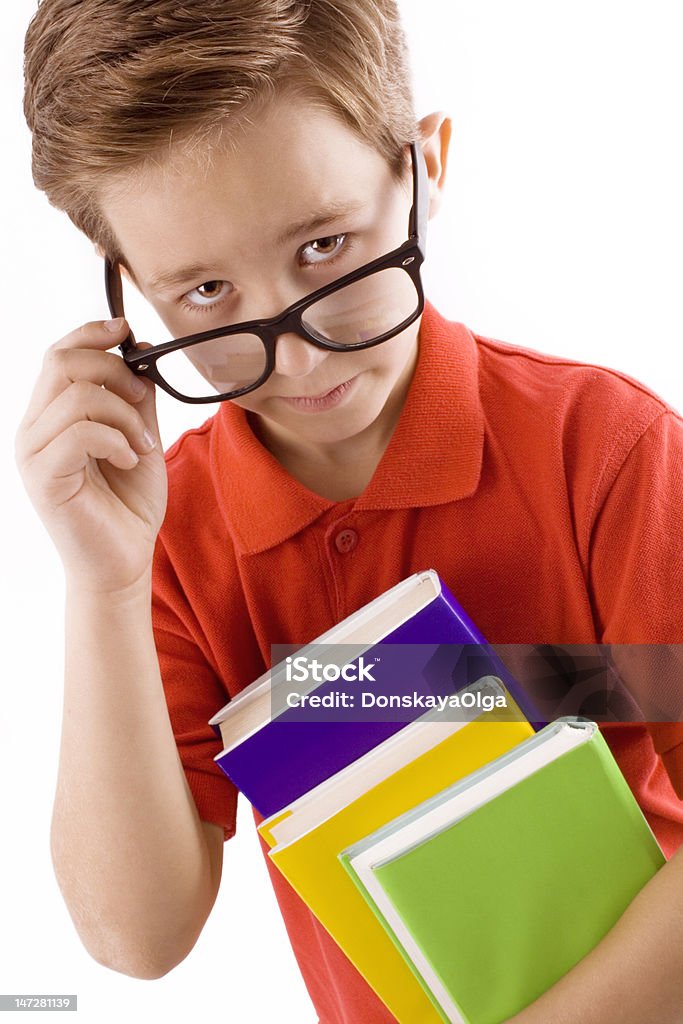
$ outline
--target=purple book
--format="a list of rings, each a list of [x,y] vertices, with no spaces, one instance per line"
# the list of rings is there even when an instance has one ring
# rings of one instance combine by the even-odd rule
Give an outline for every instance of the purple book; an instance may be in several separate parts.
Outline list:
[[[341,715],[338,720],[305,719],[300,708],[278,706],[275,696],[292,670],[282,661],[242,691],[209,721],[225,748],[214,760],[263,817],[269,817],[368,752],[425,712],[420,707],[400,713],[400,721],[388,715]],[[432,569],[412,576],[384,593],[295,654],[299,658],[336,644],[362,654],[366,664],[379,660],[378,650],[395,657],[403,650],[411,681],[414,669],[433,694],[452,694],[485,675],[497,675],[528,720],[537,728],[544,724],[521,688]],[[320,698],[339,691],[339,680],[324,680],[305,685],[306,691]],[[402,649],[392,645],[412,645]]]

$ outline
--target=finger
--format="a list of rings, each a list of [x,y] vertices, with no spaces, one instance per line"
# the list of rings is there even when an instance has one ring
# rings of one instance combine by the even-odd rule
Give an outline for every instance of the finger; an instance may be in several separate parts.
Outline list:
[[[148,378],[142,377],[134,378],[140,383],[144,385],[145,390],[142,398],[137,406],[138,410],[150,432],[155,438],[159,447],[161,448],[161,441],[157,415],[156,400],[157,391],[156,386],[153,381]],[[138,350],[145,350],[155,347],[149,343],[141,342],[136,345]]]
[[[125,470],[134,468],[139,462],[137,454],[131,449],[125,436],[119,431],[105,424],[86,421],[79,421],[60,434],[44,449],[33,458],[30,477],[41,480],[41,492],[37,504],[47,503],[52,510],[74,497],[83,486],[86,469],[92,459],[106,461],[118,469]]]
[[[131,402],[139,402],[145,393],[144,383],[127,367],[120,355],[94,349],[66,347],[58,343],[46,351],[42,370],[34,388],[24,418],[24,426],[32,423],[58,394],[76,380],[89,380],[110,390]]]
[[[161,448],[161,441],[157,415],[156,400],[156,387],[152,381],[146,378],[135,378],[144,385],[144,391],[142,399],[137,402],[135,407],[151,436],[155,439],[157,447]]]
[[[79,326],[55,343],[54,348],[95,348],[105,350],[120,344],[127,336],[130,330],[125,318],[121,317],[112,320],[87,322]]]
[[[88,380],[80,380],[73,383],[58,395],[24,434],[21,443],[21,448],[28,458],[41,451],[60,434],[81,420],[103,423],[115,428],[125,435],[130,446],[139,454],[146,454],[155,447],[156,439],[137,409],[117,395]]]

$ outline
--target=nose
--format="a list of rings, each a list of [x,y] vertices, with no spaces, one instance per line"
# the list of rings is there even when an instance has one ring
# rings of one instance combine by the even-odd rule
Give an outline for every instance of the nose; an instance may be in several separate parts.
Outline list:
[[[315,346],[295,333],[280,334],[275,341],[275,371],[283,376],[292,377],[302,377],[307,375],[319,365],[328,355],[326,351]]]

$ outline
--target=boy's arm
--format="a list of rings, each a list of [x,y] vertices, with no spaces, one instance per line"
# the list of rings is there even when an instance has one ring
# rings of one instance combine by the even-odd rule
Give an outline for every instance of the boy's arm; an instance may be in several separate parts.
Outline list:
[[[159,977],[190,951],[213,904],[220,879],[222,830],[201,820],[180,762],[166,706],[151,623],[151,571],[154,547],[166,506],[166,469],[158,438],[153,386],[137,380],[120,357],[108,352],[124,339],[129,329],[123,320],[85,324],[50,347],[17,435],[17,460],[26,488],[62,559],[67,583],[64,706],[61,747],[51,835],[53,860],[59,883],[78,932],[91,955],[112,968],[139,977]]]
[[[557,983],[526,1009],[508,1020],[505,1024],[644,1024],[655,1020],[659,1024],[681,1024],[683,1020],[683,848],[681,848],[644,887],[611,930],[595,948]]]

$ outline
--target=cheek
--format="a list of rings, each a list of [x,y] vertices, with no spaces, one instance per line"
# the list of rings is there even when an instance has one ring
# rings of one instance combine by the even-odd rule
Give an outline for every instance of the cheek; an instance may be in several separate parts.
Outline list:
[[[367,368],[383,379],[393,380],[399,376],[417,352],[416,338],[400,336],[373,349],[366,350],[363,355],[367,356]]]
[[[260,405],[258,397],[260,389],[257,390],[242,398],[229,400],[231,404],[243,409],[248,412],[260,412]]]

